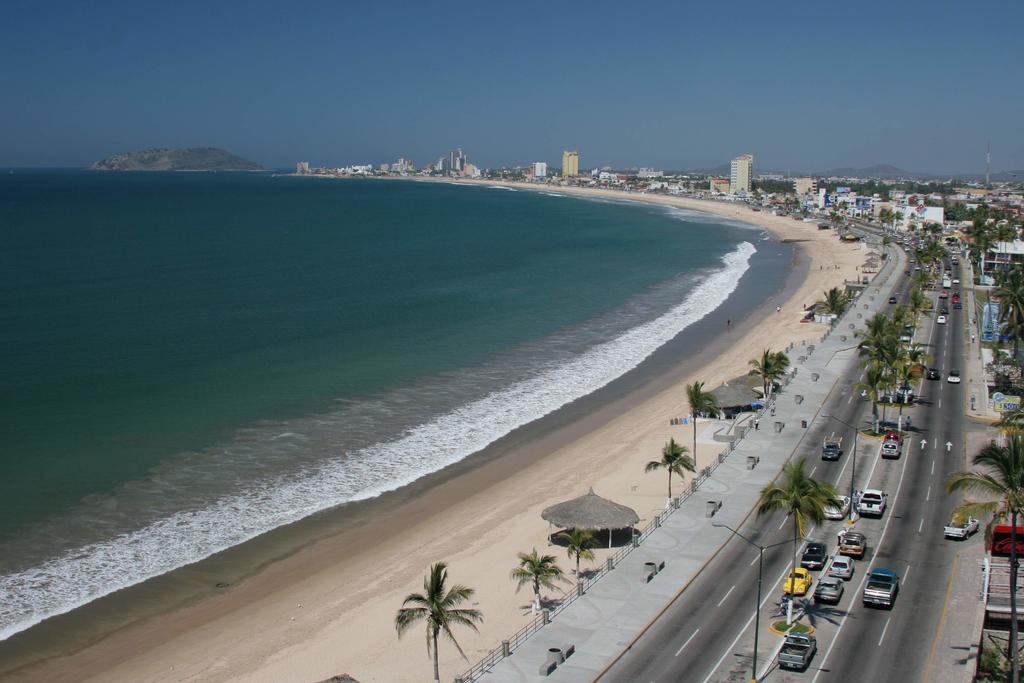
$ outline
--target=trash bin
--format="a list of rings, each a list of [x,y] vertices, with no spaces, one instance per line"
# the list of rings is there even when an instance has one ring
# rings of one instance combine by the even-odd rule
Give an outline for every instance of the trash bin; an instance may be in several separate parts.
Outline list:
[[[808,425],[807,424],[807,420],[802,419],[801,422],[801,427],[806,429]]]

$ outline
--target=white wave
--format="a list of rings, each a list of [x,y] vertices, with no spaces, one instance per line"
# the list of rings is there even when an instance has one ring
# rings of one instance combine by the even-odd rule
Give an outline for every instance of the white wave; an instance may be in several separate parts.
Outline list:
[[[545,195],[555,197],[566,197],[567,195],[555,193],[544,192]]]
[[[683,301],[659,317],[629,330],[615,339],[595,346],[569,362],[543,369],[533,377],[497,391],[408,431],[399,439],[371,446],[344,459],[331,461],[294,479],[269,481],[242,494],[226,497],[200,509],[178,512],[135,531],[67,551],[32,568],[0,577],[0,640],[108,594],[194,562],[276,528],[339,504],[371,498],[398,488],[468,457],[506,434],[608,384],[637,365],[687,327],[709,314],[728,298],[747,269],[756,247],[746,241],[723,259],[724,267],[707,277]]]
[[[491,189],[497,189],[509,191],[518,192],[518,189],[504,186],[491,185],[486,186]]]

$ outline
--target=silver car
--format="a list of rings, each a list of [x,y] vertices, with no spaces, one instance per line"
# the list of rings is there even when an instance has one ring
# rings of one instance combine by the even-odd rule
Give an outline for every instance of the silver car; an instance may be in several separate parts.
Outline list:
[[[852,559],[845,556],[839,555],[834,558],[828,572],[828,576],[845,580],[849,580],[853,577],[854,563]]]
[[[822,602],[834,604],[839,602],[844,592],[844,585],[841,580],[831,576],[827,576],[820,579],[817,587],[814,592],[814,600],[817,604]]]

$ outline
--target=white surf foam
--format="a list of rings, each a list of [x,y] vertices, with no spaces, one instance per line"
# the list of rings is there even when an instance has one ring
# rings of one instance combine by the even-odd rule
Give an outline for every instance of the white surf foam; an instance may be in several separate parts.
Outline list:
[[[684,301],[660,316],[592,348],[567,362],[544,369],[534,376],[472,402],[408,431],[402,438],[372,446],[287,480],[274,480],[198,509],[179,512],[134,531],[69,551],[29,569],[0,576],[0,641],[49,617],[64,613],[105,595],[197,561],[277,527],[343,503],[371,498],[409,483],[468,457],[506,434],[608,384],[637,365],[687,327],[709,314],[729,297],[748,268],[756,247],[745,241],[723,259],[723,267],[696,286]],[[278,439],[293,436],[284,432]]]

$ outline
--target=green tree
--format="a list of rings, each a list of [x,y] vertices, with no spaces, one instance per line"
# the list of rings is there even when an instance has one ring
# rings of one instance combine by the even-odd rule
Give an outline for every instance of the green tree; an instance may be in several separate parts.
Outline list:
[[[1018,557],[1017,552],[1017,523],[1019,515],[1024,508],[1024,438],[1019,434],[1010,434],[1005,447],[993,442],[974,456],[973,463],[978,469],[953,473],[947,480],[946,487],[949,492],[962,491],[967,494],[976,494],[990,500],[982,501],[966,501],[957,508],[955,515],[958,519],[988,513],[995,519],[1004,519],[1009,515],[1011,530],[1011,562],[1010,583],[1011,614],[1017,614],[1016,599]],[[1012,663],[1012,681],[1019,681],[1018,625],[1016,619],[1010,619],[1010,641],[1007,656]]]
[[[703,390],[704,382],[695,382],[686,386],[687,399],[690,409],[693,431],[693,452],[694,458],[696,453],[697,427],[697,419],[698,415],[704,416],[716,413],[720,410],[717,400],[711,392],[706,392]]]
[[[1024,337],[1024,272],[1019,267],[1015,267],[999,278],[992,295],[999,300],[999,311],[1000,321],[1004,326],[1004,332],[1011,340],[1013,344],[1013,361],[1017,363],[1020,342]]]
[[[550,590],[556,588],[556,582],[565,580],[563,571],[557,564],[554,556],[548,555],[540,555],[534,547],[531,553],[518,553],[519,565],[512,569],[510,575],[513,580],[517,582],[516,593],[525,585],[532,585],[534,596],[534,605],[538,607],[541,603],[541,586]]]
[[[778,378],[782,377],[789,365],[789,357],[783,352],[773,352],[769,349],[765,349],[760,358],[750,360],[751,373],[760,377],[762,381],[763,396],[767,399],[771,393],[771,387]]]
[[[438,658],[438,636],[444,634],[456,647],[462,657],[466,659],[465,655],[454,636],[450,627],[457,625],[466,626],[477,632],[476,624],[483,621],[482,613],[475,609],[457,607],[470,600],[475,593],[473,589],[458,584],[447,587],[447,565],[442,561],[431,566],[429,575],[424,578],[423,593],[412,593],[405,598],[394,619],[395,628],[400,638],[411,627],[420,621],[426,622],[426,632],[428,656],[433,657],[433,674],[435,683],[440,681]]]
[[[855,389],[863,390],[872,404],[873,430],[876,434],[879,430],[879,419],[878,404],[882,395],[886,392],[887,382],[881,367],[872,363],[866,368],[864,380],[855,385]]]
[[[825,313],[837,316],[842,315],[850,304],[851,298],[846,292],[836,287],[834,287],[824,293],[824,299],[819,301],[818,305]]]
[[[808,526],[820,524],[825,518],[825,509],[829,506],[839,507],[840,503],[833,485],[810,478],[807,474],[805,459],[788,462],[784,467],[780,478],[765,486],[761,491],[757,510],[758,516],[783,511],[793,521],[793,531],[792,572],[797,568],[797,553],[799,541],[807,531]]]
[[[678,444],[671,437],[662,450],[661,460],[649,461],[644,468],[647,473],[661,469],[668,470],[668,499],[672,499],[672,476],[674,472],[681,478],[685,477],[685,471],[695,472],[695,464],[692,458],[688,455],[689,451],[685,447]]]
[[[596,557],[592,549],[597,545],[592,531],[576,528],[570,530],[562,532],[558,537],[566,544],[567,554],[571,559],[575,559],[576,567],[575,573],[579,578],[580,563],[581,559],[592,560]]]

